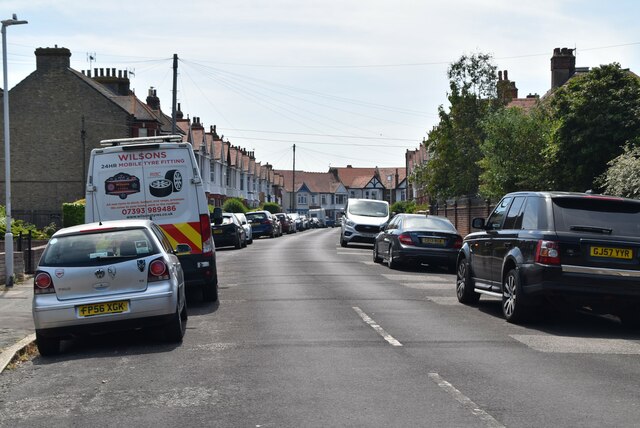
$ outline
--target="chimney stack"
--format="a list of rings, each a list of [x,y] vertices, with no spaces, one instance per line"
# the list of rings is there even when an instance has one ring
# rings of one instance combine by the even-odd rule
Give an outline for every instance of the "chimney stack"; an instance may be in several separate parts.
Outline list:
[[[575,73],[575,57],[573,53],[574,49],[562,48],[555,48],[551,60],[551,88],[554,89],[560,87],[570,79]]]

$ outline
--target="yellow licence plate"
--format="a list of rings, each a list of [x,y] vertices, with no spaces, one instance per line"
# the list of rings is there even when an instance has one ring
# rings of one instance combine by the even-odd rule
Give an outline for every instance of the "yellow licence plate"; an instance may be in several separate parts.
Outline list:
[[[631,249],[618,248],[606,247],[600,247],[592,246],[590,249],[590,255],[594,257],[601,257],[621,259],[626,259],[628,260],[633,258],[633,250]]]
[[[129,309],[129,301],[116,301],[114,302],[109,302],[85,305],[80,305],[76,307],[77,311],[79,317],[88,317],[98,315],[117,313],[127,312]]]
[[[445,239],[437,238],[421,238],[421,242],[424,244],[429,244],[443,246],[446,244],[446,240]]]

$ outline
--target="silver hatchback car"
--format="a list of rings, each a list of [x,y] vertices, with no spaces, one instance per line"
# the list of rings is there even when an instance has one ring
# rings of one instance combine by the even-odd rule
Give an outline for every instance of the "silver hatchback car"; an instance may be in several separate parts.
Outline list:
[[[148,220],[119,220],[87,224],[61,229],[52,236],[41,258],[34,276],[34,294],[32,310],[36,333],[36,342],[41,355],[52,355],[60,352],[60,341],[71,336],[156,326],[162,329],[167,340],[171,342],[181,342],[186,328],[187,314],[183,271],[172,246],[160,227]]]

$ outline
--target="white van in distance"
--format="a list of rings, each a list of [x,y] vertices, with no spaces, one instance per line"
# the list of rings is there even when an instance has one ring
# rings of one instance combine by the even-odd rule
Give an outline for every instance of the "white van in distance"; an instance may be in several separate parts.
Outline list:
[[[356,242],[365,243],[374,243],[376,237],[380,231],[390,219],[389,208],[388,202],[382,200],[360,199],[349,198],[341,222],[341,232],[340,243],[342,247],[346,247],[348,243]]]
[[[151,219],[162,228],[177,254],[183,269],[187,288],[201,287],[205,301],[216,301],[218,296],[218,287],[215,248],[212,237],[210,216],[199,169],[191,145],[182,141],[182,137],[178,135],[119,139],[101,141],[102,148],[93,149],[89,160],[86,195],[85,223],[122,219]]]

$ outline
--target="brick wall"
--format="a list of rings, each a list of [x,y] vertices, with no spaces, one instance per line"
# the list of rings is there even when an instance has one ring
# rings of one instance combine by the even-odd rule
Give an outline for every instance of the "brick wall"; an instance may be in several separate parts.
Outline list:
[[[99,90],[80,74],[69,68],[69,51],[65,49],[49,49],[47,55],[38,55],[38,69],[10,90],[11,193],[12,209],[16,211],[44,210],[61,213],[62,202],[70,202],[83,198],[86,178],[86,167],[91,149],[99,146],[100,139],[128,137],[131,115],[110,99],[106,92]],[[83,116],[86,135],[84,147],[81,137]],[[0,179],[0,194],[5,194],[4,175]],[[0,165],[4,165],[4,151],[0,155]]]

